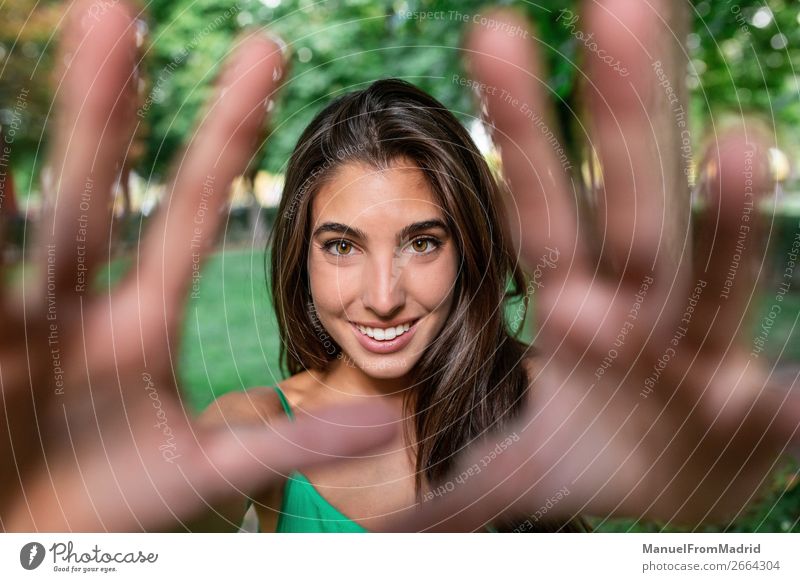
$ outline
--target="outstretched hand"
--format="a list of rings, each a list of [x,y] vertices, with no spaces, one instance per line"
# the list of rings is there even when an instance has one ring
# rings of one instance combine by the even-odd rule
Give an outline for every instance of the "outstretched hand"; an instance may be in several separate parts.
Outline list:
[[[202,119],[176,169],[167,199],[142,243],[134,266],[113,292],[97,292],[92,285],[109,247],[112,184],[134,131],[134,18],[123,2],[94,11],[88,1],[72,5],[59,62],[67,65],[58,85],[59,110],[51,164],[56,184],[38,241],[35,277],[27,277],[23,294],[4,285],[0,290],[0,379],[4,408],[0,431],[0,523],[5,531],[126,531],[169,527],[209,510],[209,504],[232,495],[249,494],[293,468],[365,451],[392,437],[387,410],[374,406],[329,410],[295,424],[203,430],[195,426],[180,402],[173,366],[186,294],[199,261],[214,240],[231,180],[243,171],[257,145],[268,103],[278,88],[285,65],[278,42],[256,33],[240,40],[224,69]]]
[[[581,514],[651,518],[690,524],[710,519],[730,518],[753,500],[779,456],[791,445],[800,424],[798,394],[767,389],[766,367],[743,339],[748,329],[747,307],[754,303],[760,245],[757,196],[771,188],[765,162],[764,137],[746,123],[717,137],[708,152],[704,187],[706,208],[692,260],[672,261],[665,249],[665,199],[662,160],[651,117],[659,99],[665,98],[645,46],[660,23],[648,4],[588,3],[582,22],[605,55],[618,55],[625,64],[625,77],[593,52],[587,52],[589,110],[593,124],[592,139],[604,169],[596,216],[602,249],[589,248],[578,221],[572,186],[560,153],[548,139],[546,85],[529,25],[513,11],[494,12],[488,20],[492,26],[474,26],[465,45],[469,68],[483,92],[510,191],[508,214],[523,264],[536,274],[537,362],[526,413],[515,425],[467,454],[446,484],[436,484],[415,518],[396,524],[399,529],[475,529],[502,516],[531,516],[531,529],[538,519],[565,519]],[[596,267],[598,254],[607,268]]]

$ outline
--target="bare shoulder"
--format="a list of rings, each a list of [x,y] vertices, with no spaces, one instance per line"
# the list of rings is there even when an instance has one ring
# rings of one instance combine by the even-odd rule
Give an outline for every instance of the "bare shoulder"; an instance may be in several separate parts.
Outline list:
[[[285,415],[279,398],[275,390],[271,387],[255,387],[242,391],[235,391],[224,394],[212,402],[199,416],[198,421],[201,425],[212,427],[234,424],[262,424],[271,422]]]
[[[232,424],[263,424],[285,419],[286,413],[280,397],[275,387],[252,387],[246,390],[226,393],[215,400],[200,415],[198,422],[206,426],[216,426]],[[309,372],[304,372],[281,381],[278,385],[292,409],[298,409],[313,403],[313,397],[318,391],[313,389],[317,382]]]
[[[321,374],[313,371],[305,371],[284,380],[279,383],[280,388],[292,409],[313,408],[325,404],[324,397],[326,391],[321,389],[324,385],[324,381]]]

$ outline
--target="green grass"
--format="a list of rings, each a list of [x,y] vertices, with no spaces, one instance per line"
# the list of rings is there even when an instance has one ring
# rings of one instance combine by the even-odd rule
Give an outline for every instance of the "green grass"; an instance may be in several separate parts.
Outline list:
[[[205,263],[196,298],[189,301],[185,314],[183,342],[180,359],[179,370],[182,388],[191,408],[199,411],[223,393],[279,382],[283,377],[279,370],[278,359],[280,342],[272,305],[267,288],[263,263],[265,254],[261,251],[236,251],[218,252]]]
[[[278,367],[280,345],[277,325],[265,278],[263,250],[223,250],[210,256],[204,264],[194,298],[189,298],[186,305],[181,348],[178,365],[178,374],[184,405],[197,414],[216,398],[227,392],[276,383],[283,379]],[[119,259],[109,265],[108,271],[98,276],[98,287],[107,287],[109,278],[114,283],[121,278],[129,263],[128,259]]]
[[[783,532],[800,533],[800,466],[796,460],[789,459],[782,467],[774,472],[765,488],[763,496],[748,507],[747,511],[728,524],[707,524],[695,530],[701,532],[725,532],[758,533]],[[671,524],[654,521],[639,521],[628,519],[614,519],[604,520],[593,518],[591,522],[596,531],[621,533],[628,532],[680,532],[691,531],[686,528],[677,527]]]

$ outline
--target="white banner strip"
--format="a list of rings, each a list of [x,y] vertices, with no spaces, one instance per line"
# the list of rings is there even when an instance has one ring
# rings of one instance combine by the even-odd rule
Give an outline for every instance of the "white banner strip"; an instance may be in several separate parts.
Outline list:
[[[9,534],[0,535],[0,581],[88,579],[115,581],[168,580],[172,576],[199,576],[198,580],[317,580],[351,582],[393,580],[513,580],[576,579],[645,580],[800,580],[800,537],[796,534],[529,534],[509,535],[487,534]]]

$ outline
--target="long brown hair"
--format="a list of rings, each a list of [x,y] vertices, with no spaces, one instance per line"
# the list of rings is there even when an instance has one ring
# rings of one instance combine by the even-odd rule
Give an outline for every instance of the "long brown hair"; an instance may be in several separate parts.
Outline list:
[[[414,386],[407,392],[406,411],[413,420],[413,441],[416,445],[417,494],[429,483],[428,495],[447,477],[460,453],[471,443],[508,424],[522,409],[529,382],[523,362],[530,347],[514,338],[504,312],[509,299],[523,295],[527,281],[513,255],[505,225],[500,186],[467,131],[444,105],[409,83],[396,79],[385,79],[335,99],[319,113],[302,134],[288,163],[283,194],[271,238],[271,289],[280,330],[282,366],[293,375],[309,369],[323,370],[342,353],[338,345],[324,332],[312,306],[307,268],[310,239],[311,200],[326,177],[342,163],[360,162],[381,170],[399,158],[413,160],[425,174],[452,231],[460,262],[451,314],[434,343],[427,349],[413,370]],[[525,531],[574,530],[573,523],[532,523],[528,519]]]

